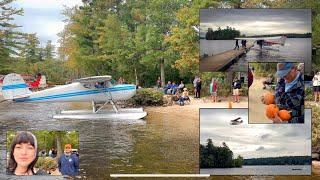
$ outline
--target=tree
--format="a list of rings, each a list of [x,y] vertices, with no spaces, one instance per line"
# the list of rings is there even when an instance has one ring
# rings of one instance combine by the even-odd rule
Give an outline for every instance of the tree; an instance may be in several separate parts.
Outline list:
[[[3,70],[9,68],[8,65],[13,61],[10,61],[12,55],[17,55],[20,49],[23,45],[23,40],[25,36],[25,34],[20,32],[16,30],[19,26],[11,22],[14,20],[14,16],[19,15],[23,15],[23,9],[19,9],[15,8],[9,5],[15,0],[0,0],[0,6],[1,10],[0,19],[0,71],[5,71],[5,73],[10,70]]]
[[[54,57],[55,46],[53,45],[51,40],[48,40],[44,50],[44,57],[46,60],[51,59],[55,58]]]

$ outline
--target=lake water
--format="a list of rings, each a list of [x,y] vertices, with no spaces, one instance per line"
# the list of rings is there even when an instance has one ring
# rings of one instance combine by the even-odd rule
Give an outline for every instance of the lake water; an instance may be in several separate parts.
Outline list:
[[[262,52],[257,44],[245,55],[239,59],[238,63],[231,66],[229,70],[236,71],[247,71],[248,62],[282,62],[286,61],[297,62],[305,62],[305,69],[307,73],[311,71],[312,48],[311,43],[311,38],[287,38],[286,43],[285,41],[285,46],[280,46],[277,48],[272,47],[272,49],[264,46]],[[208,54],[209,56],[221,53],[225,51],[233,49],[235,46],[235,40],[208,40],[200,39],[200,57],[204,54]]]
[[[5,139],[7,130],[76,130],[79,132],[80,144],[79,154],[80,166],[80,174],[83,178],[96,179],[110,179],[109,174],[116,173],[199,173],[198,159],[199,155],[199,130],[198,111],[196,108],[193,116],[177,111],[172,111],[168,114],[164,113],[162,108],[168,108],[169,111],[171,107],[147,108],[148,115],[145,120],[128,121],[104,120],[57,120],[52,118],[56,111],[70,109],[90,109],[90,103],[43,103],[39,104],[9,103],[5,102],[0,104],[0,174],[0,179],[7,179],[5,174],[6,162],[6,150]],[[181,114],[180,119],[175,113]],[[50,177],[55,180],[58,177]]]
[[[200,169],[200,173],[202,174],[221,175],[310,175],[311,173],[311,166],[309,165],[275,165],[273,166],[244,166],[241,168],[218,168],[204,169]],[[292,170],[293,168],[296,169],[303,169],[301,170]]]

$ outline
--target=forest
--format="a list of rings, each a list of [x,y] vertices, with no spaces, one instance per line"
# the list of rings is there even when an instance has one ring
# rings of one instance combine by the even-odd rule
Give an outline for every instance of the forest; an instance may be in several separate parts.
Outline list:
[[[282,157],[272,157],[260,158],[244,159],[244,165],[311,165],[311,157],[309,156],[286,156]]]
[[[219,26],[218,29],[215,31],[213,31],[212,28],[208,28],[208,30],[205,36],[205,39],[208,40],[232,40],[237,37],[240,37],[240,31],[228,26],[224,29],[221,29]]]
[[[60,47],[55,47],[49,38],[45,45],[40,46],[39,37],[34,33],[24,33],[19,30],[19,24],[15,24],[15,17],[24,15],[23,9],[14,8],[11,3],[15,0],[0,0],[0,6],[2,10],[0,17],[0,74],[7,74],[13,72],[24,74],[44,73],[51,84],[62,84],[76,78],[95,75],[111,75],[116,79],[123,77],[127,82],[137,84],[143,87],[153,87],[156,80],[160,75],[163,84],[169,80],[178,82],[183,79],[187,83],[191,83],[195,75],[200,75],[204,81],[212,78],[212,73],[200,73],[198,69],[199,59],[199,41],[198,34],[193,27],[199,27],[199,8],[308,8],[312,8],[313,48],[320,44],[320,11],[319,0],[293,0],[289,2],[281,0],[269,1],[261,0],[247,1],[243,2],[238,0],[179,0],[175,1],[165,0],[153,0],[147,1],[125,0],[110,1],[98,0],[91,1],[83,0],[83,5],[70,8],[65,8],[62,12],[65,17],[65,26],[63,32],[58,32]],[[314,58],[314,64],[319,64],[319,55]]]
[[[214,146],[212,140],[213,139],[207,139],[207,144],[205,145],[200,144],[200,168],[227,168],[238,167],[242,167],[244,160],[242,156],[238,155],[237,159],[233,157],[233,153],[226,144],[224,141],[221,146]]]

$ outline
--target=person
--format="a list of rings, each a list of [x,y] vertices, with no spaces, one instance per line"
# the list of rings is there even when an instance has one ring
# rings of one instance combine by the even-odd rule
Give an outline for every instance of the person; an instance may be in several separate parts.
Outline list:
[[[182,82],[184,81],[181,81],[178,87],[178,88],[181,92],[185,87],[184,83]]]
[[[209,89],[212,100],[212,102],[217,102],[217,95],[218,85],[215,79],[213,77],[212,80],[210,84],[210,88]]]
[[[171,81],[168,81],[168,82],[164,89],[164,94],[171,94],[172,92],[172,86]]]
[[[55,151],[55,147],[53,147],[49,150],[49,154],[48,152],[49,157],[55,158],[57,154],[56,149]]]
[[[292,118],[287,123],[304,123],[304,83],[302,75],[294,64],[290,62],[284,63],[277,63],[277,70],[276,74],[280,79],[277,83],[275,93],[275,102],[277,106],[280,110],[284,109],[290,112]],[[274,123],[283,123],[279,116],[275,112],[275,118],[271,119]],[[261,101],[265,104],[264,96],[262,96]]]
[[[52,150],[52,156],[54,159],[57,155],[57,151],[55,147],[53,147]]]
[[[201,84],[201,78],[199,77],[196,84],[196,94],[195,98],[201,99],[200,98],[201,86],[202,82]]]
[[[241,84],[240,80],[237,79],[239,78],[235,78],[233,82],[233,92],[234,102],[235,102],[239,103],[240,101],[239,92],[241,88]]]
[[[199,77],[197,76],[196,75],[193,81],[194,93],[194,98],[196,98],[197,91],[196,87],[197,83]]]
[[[10,175],[46,175],[45,171],[39,169],[36,173],[34,167],[36,163],[38,158],[37,155],[37,139],[32,133],[24,131],[19,131],[15,136],[12,141],[10,148],[10,158],[8,163],[7,172]]]
[[[320,72],[317,72],[314,76],[312,80],[313,85],[314,99],[315,102],[319,102],[320,98],[320,92],[319,94],[320,88]]]
[[[157,82],[157,87],[158,89],[161,88],[161,83],[162,85],[161,79],[162,78],[158,77],[157,81],[156,84]]]
[[[263,85],[263,89],[266,89],[266,85],[270,85],[274,84],[274,78],[272,74],[269,74],[266,80],[262,82]]]
[[[239,50],[239,46],[238,39],[236,39],[236,42],[234,50],[236,49]]]
[[[58,162],[59,171],[60,171],[62,175],[65,175],[74,176],[78,175],[79,169],[79,164],[78,157],[74,154],[72,152],[72,148],[71,144],[66,144],[64,150],[64,154],[62,155],[61,156]]]
[[[174,81],[171,86],[171,93],[173,96],[176,92],[178,88],[178,87]]]
[[[124,82],[122,77],[119,78],[117,83],[119,84],[123,84],[123,82]]]
[[[179,100],[180,107],[181,105],[182,107],[185,103],[183,102],[188,101],[190,102],[191,101],[189,97],[188,89],[186,88],[184,88],[181,96]]]

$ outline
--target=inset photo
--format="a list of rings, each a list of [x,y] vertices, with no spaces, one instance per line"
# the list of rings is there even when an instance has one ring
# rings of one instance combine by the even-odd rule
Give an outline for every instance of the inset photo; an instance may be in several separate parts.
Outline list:
[[[304,62],[305,64],[307,73],[311,72],[312,49],[311,40],[311,9],[214,9],[200,9],[200,63],[199,68],[201,72],[230,71],[247,71],[248,62]]]
[[[199,154],[200,174],[223,175],[311,175],[311,109],[305,109],[305,124],[293,124],[282,126],[271,124],[248,124],[248,111],[245,109],[200,109],[200,145]]]
[[[286,63],[249,63],[249,68],[253,76],[253,82],[249,89],[249,123],[279,123],[277,124],[286,123],[304,123],[304,97],[305,93],[304,84],[304,64],[302,63],[284,62]]]
[[[37,175],[56,175],[77,176],[79,173],[79,133],[76,131],[7,131],[7,174],[10,175],[26,176]]]

